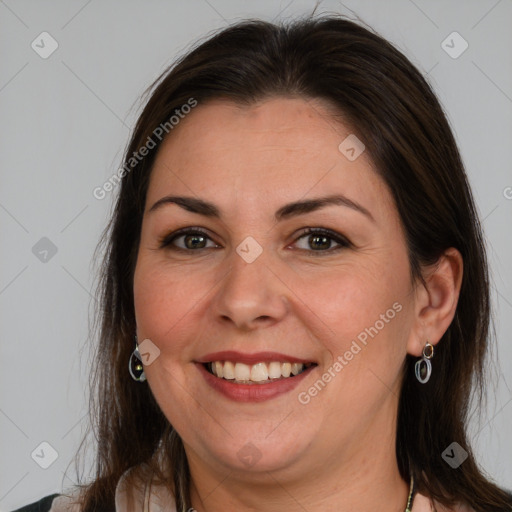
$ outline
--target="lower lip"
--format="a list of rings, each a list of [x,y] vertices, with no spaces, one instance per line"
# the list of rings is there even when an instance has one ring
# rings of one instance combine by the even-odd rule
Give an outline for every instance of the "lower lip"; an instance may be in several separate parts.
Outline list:
[[[316,366],[311,366],[298,375],[293,377],[285,378],[265,384],[238,384],[222,378],[219,378],[208,372],[202,363],[196,363],[200,371],[208,384],[217,391],[221,393],[229,399],[240,402],[260,402],[268,400],[289,392],[295,388]]]

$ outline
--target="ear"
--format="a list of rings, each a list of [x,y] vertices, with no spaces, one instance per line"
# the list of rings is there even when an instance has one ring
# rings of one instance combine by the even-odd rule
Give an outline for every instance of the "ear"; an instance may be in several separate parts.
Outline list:
[[[454,317],[458,301],[463,273],[463,261],[460,252],[454,248],[449,248],[441,256],[435,264],[424,268],[422,272],[426,285],[418,281],[415,292],[414,307],[414,321],[407,344],[407,353],[420,357],[424,346],[427,340],[433,345],[437,344],[450,325]]]

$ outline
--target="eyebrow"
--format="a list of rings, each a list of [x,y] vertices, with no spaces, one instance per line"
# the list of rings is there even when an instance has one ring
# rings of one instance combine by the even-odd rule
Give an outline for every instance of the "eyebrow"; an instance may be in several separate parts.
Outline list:
[[[361,213],[375,223],[375,220],[371,213],[364,207],[358,203],[342,195],[332,195],[324,197],[316,198],[298,201],[287,204],[281,207],[276,211],[274,216],[276,221],[281,221],[296,216],[315,211],[330,205],[345,206]],[[168,204],[175,204],[190,212],[213,218],[221,218],[221,211],[217,206],[210,202],[197,198],[182,196],[165,196],[154,203],[148,211],[150,213],[155,211]]]

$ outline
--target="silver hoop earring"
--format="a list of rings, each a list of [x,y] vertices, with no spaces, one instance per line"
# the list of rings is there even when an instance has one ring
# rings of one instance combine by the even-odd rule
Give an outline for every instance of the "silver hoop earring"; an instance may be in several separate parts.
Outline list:
[[[432,367],[431,360],[434,354],[434,346],[427,341],[423,349],[423,355],[421,359],[416,362],[415,367],[415,374],[417,379],[420,383],[425,384],[430,378],[432,371]]]
[[[146,379],[142,362],[142,359],[138,348],[137,337],[135,335],[135,348],[130,356],[128,364],[129,373],[133,379],[138,382],[144,382]]]

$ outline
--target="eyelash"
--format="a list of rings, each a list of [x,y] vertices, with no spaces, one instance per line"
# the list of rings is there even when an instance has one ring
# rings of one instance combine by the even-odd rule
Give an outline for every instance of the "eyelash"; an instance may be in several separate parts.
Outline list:
[[[318,250],[298,249],[312,253],[315,256],[321,256],[327,254],[331,254],[345,248],[351,247],[352,245],[348,240],[335,232],[324,228],[305,228],[301,234],[296,238],[294,243],[299,240],[307,236],[316,235],[322,235],[330,239],[339,244],[337,247],[326,249],[328,250]],[[198,228],[184,228],[164,237],[159,240],[159,248],[161,249],[165,248],[176,251],[191,252],[201,250],[199,249],[185,249],[180,247],[172,246],[173,242],[179,238],[190,235],[198,235],[203,236],[213,241],[208,233]],[[200,248],[203,249],[212,249],[210,248]]]

